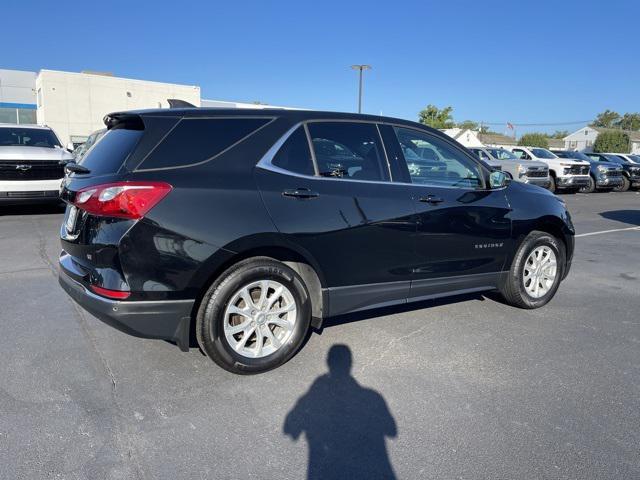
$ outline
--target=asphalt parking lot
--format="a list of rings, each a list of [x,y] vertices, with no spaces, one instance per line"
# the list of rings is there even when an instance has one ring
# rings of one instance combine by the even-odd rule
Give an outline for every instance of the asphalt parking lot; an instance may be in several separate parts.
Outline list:
[[[304,349],[285,366],[261,376],[241,377],[222,371],[196,349],[184,354],[167,342],[137,339],[113,330],[76,307],[56,284],[57,231],[63,215],[59,209],[37,207],[0,209],[0,347],[3,359],[0,374],[0,465],[2,478],[174,479],[179,478],[303,478],[307,476],[373,478],[368,472],[392,468],[398,478],[603,478],[640,478],[640,229],[640,193],[628,193],[562,195],[571,210],[578,234],[612,231],[577,237],[573,270],[550,305],[535,311],[514,310],[490,296],[465,296],[332,320],[320,335],[312,335]],[[333,349],[332,378],[325,377],[328,351],[338,343],[347,346]],[[347,369],[349,350],[354,361],[350,373]]]

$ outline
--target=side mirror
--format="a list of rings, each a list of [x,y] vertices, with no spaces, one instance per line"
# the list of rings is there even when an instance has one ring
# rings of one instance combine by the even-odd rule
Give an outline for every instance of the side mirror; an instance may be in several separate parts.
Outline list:
[[[508,174],[502,171],[492,171],[489,176],[489,183],[491,189],[496,189],[504,187],[508,185],[512,181]]]
[[[75,148],[73,142],[68,142],[66,146],[66,150],[70,152],[71,154]]]

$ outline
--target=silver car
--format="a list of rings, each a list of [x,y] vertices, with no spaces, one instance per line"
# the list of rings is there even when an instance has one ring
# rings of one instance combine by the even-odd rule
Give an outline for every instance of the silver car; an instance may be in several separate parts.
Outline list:
[[[548,188],[550,182],[549,175],[549,170],[547,164],[541,162],[529,160],[525,161],[521,160],[511,152],[502,148],[490,147],[474,147],[469,149],[482,160],[492,166],[499,166],[501,170],[510,174],[514,180],[540,186],[544,188]]]
[[[32,125],[0,124],[0,204],[36,203],[50,201],[58,201],[59,189],[64,173],[63,163],[73,160],[73,156],[61,146],[59,139],[49,127]]]

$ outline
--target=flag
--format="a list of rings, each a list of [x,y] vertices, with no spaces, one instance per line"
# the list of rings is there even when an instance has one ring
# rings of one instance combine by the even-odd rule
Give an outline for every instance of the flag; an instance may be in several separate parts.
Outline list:
[[[508,123],[506,124],[508,129],[513,130],[514,130],[514,128],[513,124],[509,123],[511,122],[506,122]]]

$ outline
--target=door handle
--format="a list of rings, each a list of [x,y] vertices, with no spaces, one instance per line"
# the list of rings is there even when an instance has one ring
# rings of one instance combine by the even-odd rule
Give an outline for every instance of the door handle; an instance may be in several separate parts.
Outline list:
[[[297,188],[295,189],[285,189],[282,193],[283,196],[288,197],[304,199],[316,198],[319,197],[319,193],[313,191],[306,188]]]
[[[444,202],[444,199],[440,197],[437,197],[433,195],[429,195],[418,198],[420,199],[418,200],[423,203],[428,203],[434,205]]]

